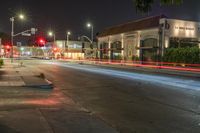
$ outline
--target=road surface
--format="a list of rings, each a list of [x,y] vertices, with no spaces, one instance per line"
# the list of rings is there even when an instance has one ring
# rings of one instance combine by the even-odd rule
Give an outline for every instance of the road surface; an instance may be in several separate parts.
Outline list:
[[[39,60],[41,61],[34,60],[36,61],[24,61],[25,66],[45,74],[47,79],[53,82],[56,88],[65,95],[73,99],[76,104],[90,112],[94,116],[102,120],[109,126],[121,133],[200,133],[200,80],[183,77],[165,75],[151,74],[118,69],[95,66],[76,64],[53,61],[47,61]]]

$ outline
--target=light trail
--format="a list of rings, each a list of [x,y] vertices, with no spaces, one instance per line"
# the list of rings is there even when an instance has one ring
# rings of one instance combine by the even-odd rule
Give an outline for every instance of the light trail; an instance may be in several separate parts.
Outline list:
[[[64,61],[80,62],[84,62],[97,64],[112,65],[121,65],[125,66],[140,67],[146,68],[161,69],[166,69],[180,71],[185,71],[196,72],[200,72],[200,64],[189,64],[181,63],[165,62],[152,62],[142,61],[142,64],[141,61],[127,61],[117,60],[113,60],[107,61],[109,60],[105,60],[99,59],[101,60],[93,59],[84,59],[80,60],[68,59],[60,59]]]
[[[72,65],[64,63],[52,62],[47,62],[45,63],[50,64],[64,67],[68,68],[73,69],[90,72],[98,74],[100,74],[112,76],[117,78],[121,78],[131,80],[135,80],[144,81],[152,83],[159,85],[171,86],[181,88],[197,90],[200,90],[200,81],[187,79],[183,79],[172,77],[165,76],[159,75],[139,74],[141,73],[128,72],[116,70],[106,69],[89,66],[87,64],[87,67],[83,65]]]

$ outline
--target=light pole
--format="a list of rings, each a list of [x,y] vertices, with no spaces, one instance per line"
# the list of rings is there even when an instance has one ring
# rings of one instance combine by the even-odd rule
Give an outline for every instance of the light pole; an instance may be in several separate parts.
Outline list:
[[[55,32],[54,34],[51,30],[48,34],[51,38],[52,36],[54,40],[54,46],[55,44],[56,39]]]
[[[69,41],[69,37],[71,34],[71,32],[69,30],[67,33],[67,47],[68,49]],[[64,47],[64,52],[66,49],[66,47]]]
[[[53,37],[53,44],[52,48],[55,47],[56,43],[56,36],[54,32],[50,31],[48,32],[48,36]],[[57,46],[56,45],[56,47],[57,47]]]
[[[92,24],[90,23],[88,23],[87,26],[89,28],[91,28],[91,40],[93,44],[93,36],[94,28]]]
[[[11,61],[13,64],[13,51],[14,47],[13,49],[14,43],[14,25],[15,17],[11,17],[10,19],[11,23],[11,28],[12,26],[11,31]],[[22,20],[24,19],[24,15],[22,14],[21,13],[18,17]]]

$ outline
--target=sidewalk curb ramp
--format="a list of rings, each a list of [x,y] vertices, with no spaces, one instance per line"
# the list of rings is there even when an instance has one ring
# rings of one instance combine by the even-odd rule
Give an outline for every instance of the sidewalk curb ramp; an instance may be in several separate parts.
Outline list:
[[[24,87],[38,88],[45,89],[53,89],[54,87],[53,83],[48,80],[45,78],[41,78],[37,76],[23,76],[22,78],[25,83]]]

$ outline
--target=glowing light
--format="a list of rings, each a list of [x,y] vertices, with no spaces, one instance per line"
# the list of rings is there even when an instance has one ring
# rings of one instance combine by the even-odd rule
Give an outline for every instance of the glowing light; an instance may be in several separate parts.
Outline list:
[[[88,28],[92,27],[91,23],[88,23],[87,26]]]
[[[68,30],[67,35],[71,35],[71,32],[69,31]]]
[[[20,50],[23,51],[24,51],[24,47],[21,47]]]
[[[19,18],[23,20],[25,17],[22,13],[21,15],[20,13]]]
[[[46,44],[46,39],[44,37],[40,37],[37,39],[37,43],[41,46],[42,46]]]
[[[10,49],[10,46],[8,45],[6,45],[6,49]]]
[[[57,48],[53,48],[54,52],[55,51],[59,50]]]
[[[42,39],[40,39],[40,43],[44,43],[44,40]]]
[[[49,36],[53,36],[53,32],[51,30],[48,34]]]

